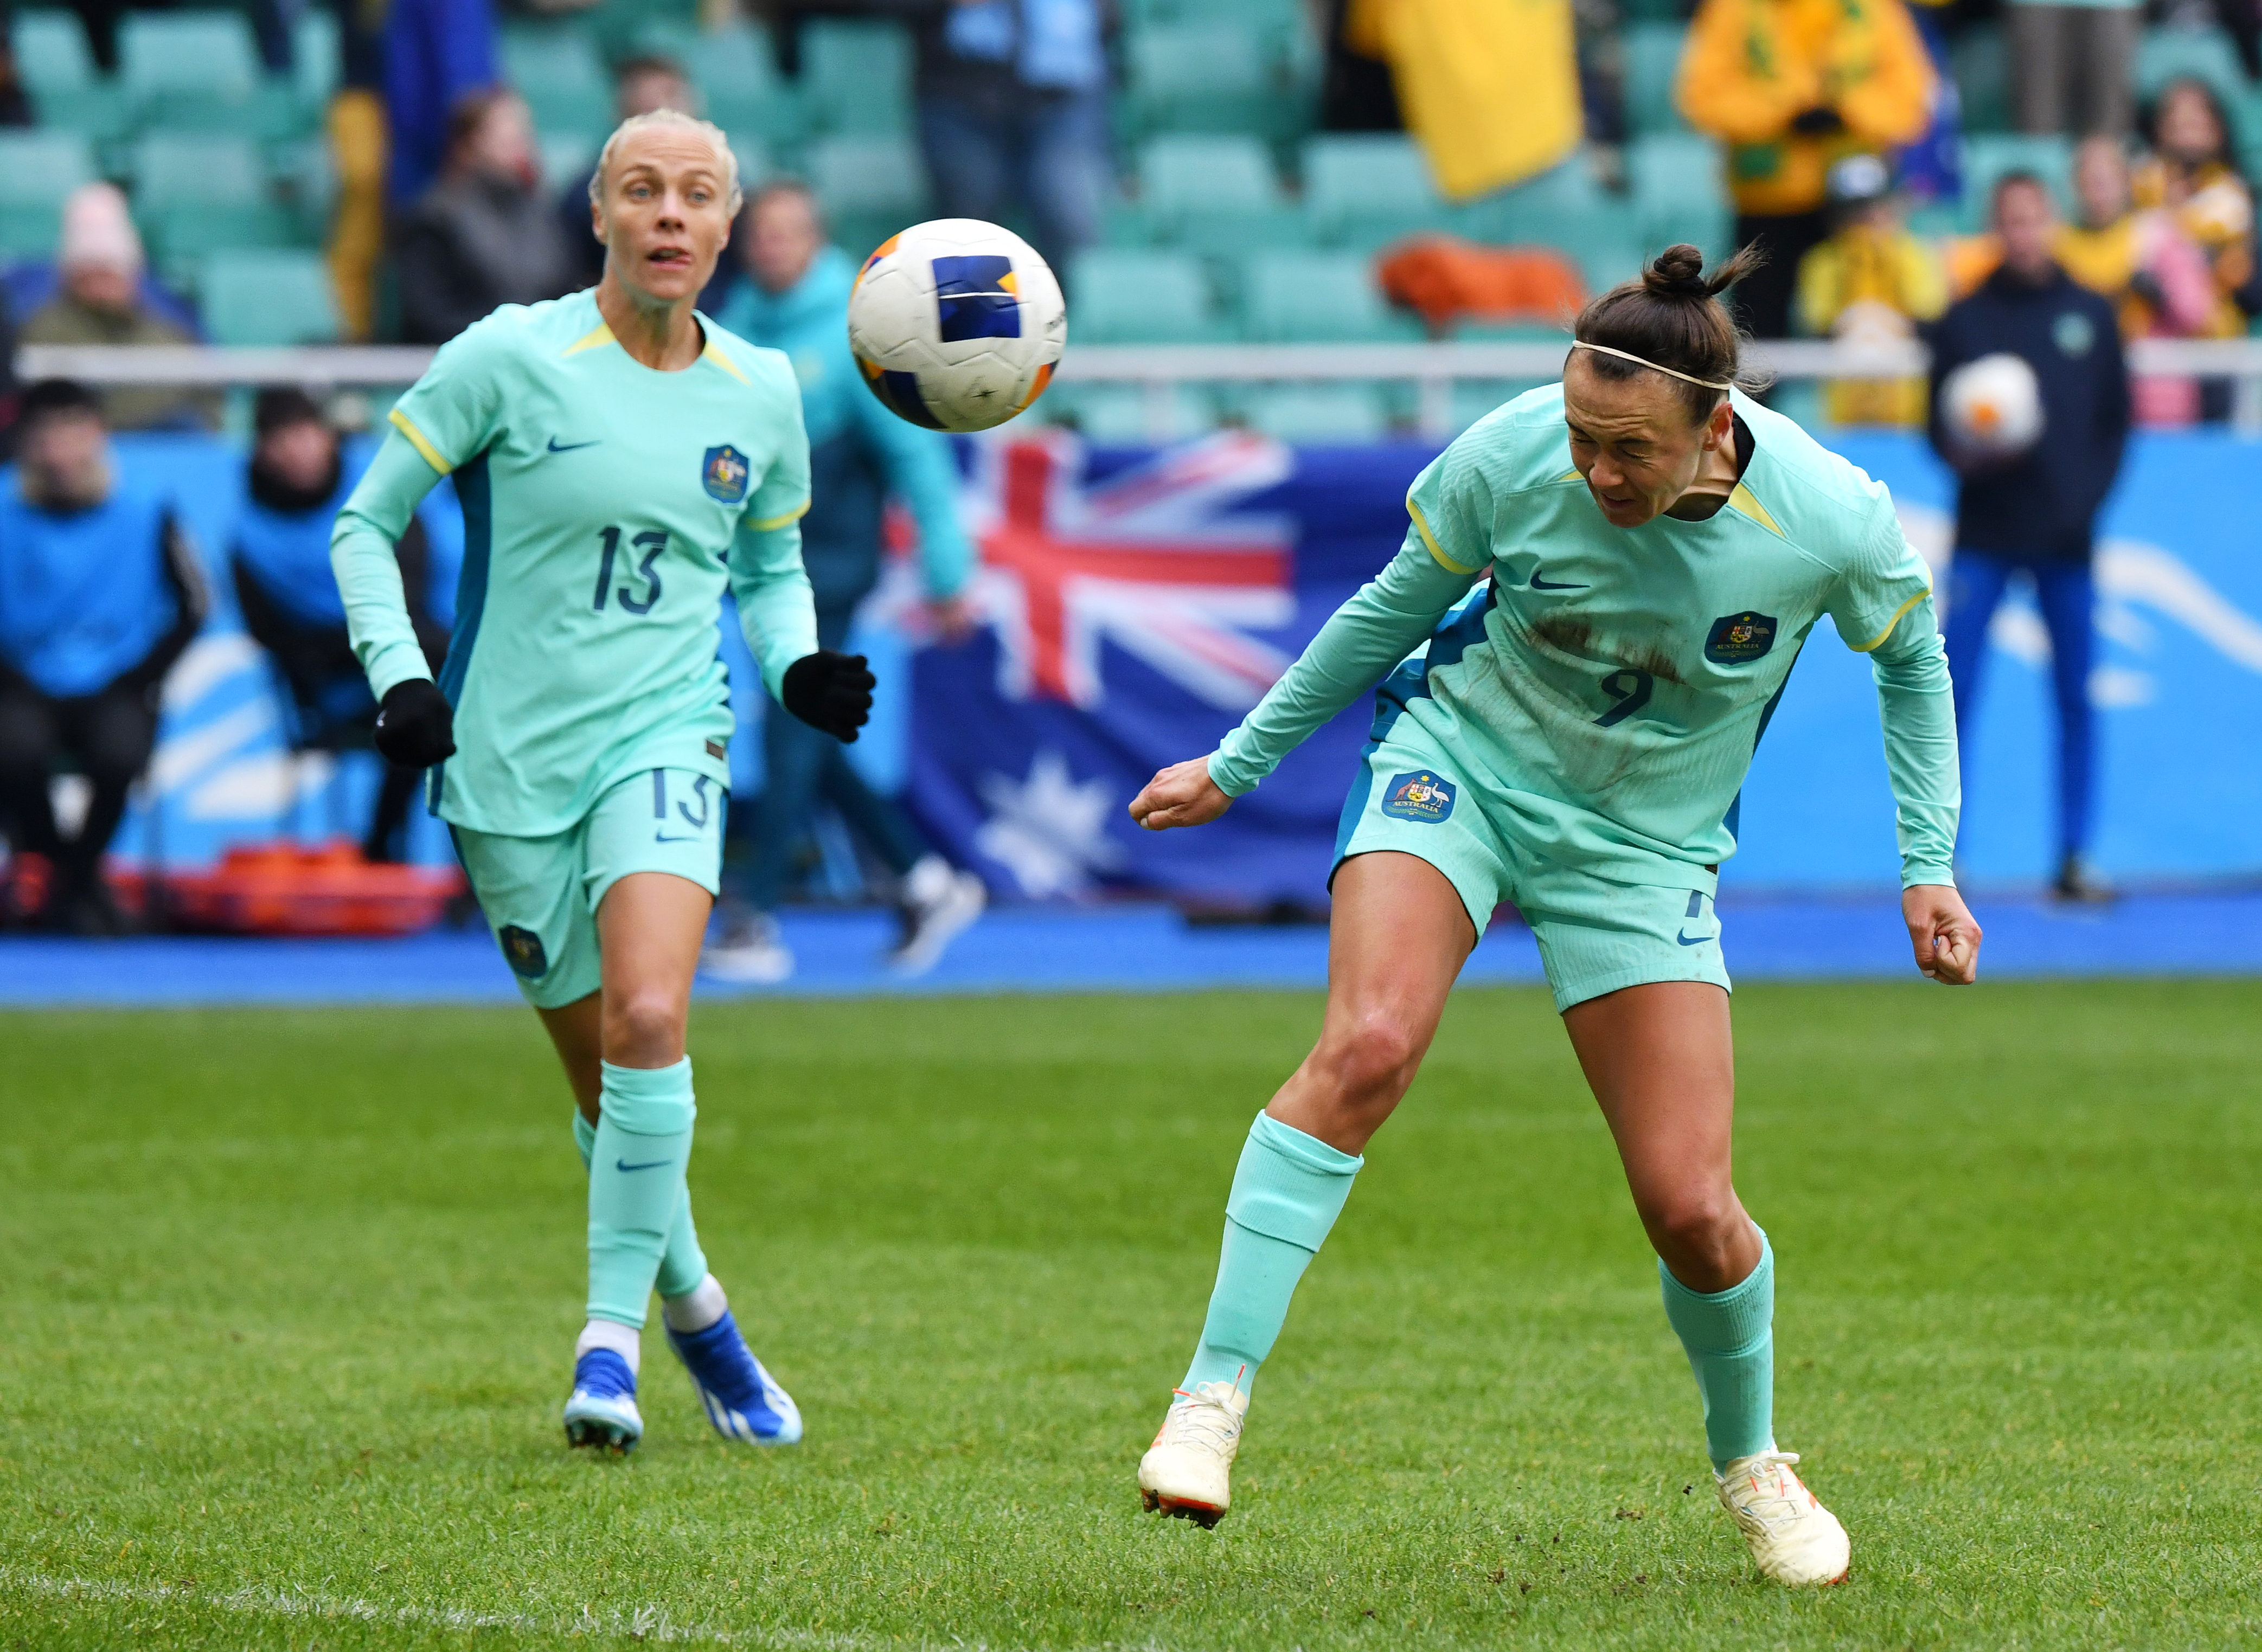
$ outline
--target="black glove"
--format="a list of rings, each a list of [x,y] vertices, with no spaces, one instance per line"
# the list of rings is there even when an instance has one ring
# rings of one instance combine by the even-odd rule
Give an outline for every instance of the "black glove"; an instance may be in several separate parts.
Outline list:
[[[389,762],[402,768],[423,769],[452,756],[457,749],[452,736],[452,707],[436,684],[428,679],[409,679],[393,686],[382,699],[373,732],[373,742],[378,752]]]
[[[1805,136],[1825,136],[1835,134],[1846,129],[1843,118],[1835,109],[1826,106],[1816,106],[1799,111],[1790,123],[1792,133]]]
[[[846,743],[853,743],[869,716],[875,681],[865,657],[821,650],[795,661],[785,672],[781,686],[784,708],[800,720]]]

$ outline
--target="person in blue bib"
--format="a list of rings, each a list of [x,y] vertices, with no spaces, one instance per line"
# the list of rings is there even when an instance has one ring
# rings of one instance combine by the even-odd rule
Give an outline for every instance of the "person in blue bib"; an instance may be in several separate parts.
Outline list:
[[[155,743],[162,679],[198,633],[208,607],[200,561],[168,499],[127,473],[110,443],[100,402],[90,390],[67,380],[36,384],[23,397],[18,427],[18,459],[11,475],[0,471],[0,806],[14,849],[46,857],[53,877],[41,915],[49,927],[112,935],[127,927],[101,878],[101,859],[123,818],[132,786],[147,767]],[[49,782],[68,765],[90,783],[89,803],[75,831],[64,832],[54,815]]]
[[[573,1444],[630,1449],[644,1433],[637,1397],[641,1331],[656,1288],[668,1334],[717,1430],[736,1441],[783,1445],[801,1437],[800,1412],[747,1348],[698,1243],[686,1179],[696,1110],[686,1043],[689,995],[718,880],[732,718],[715,632],[726,588],[767,687],[788,713],[846,740],[868,720],[874,681],[862,658],[820,649],[797,525],[810,501],[809,456],[793,370],[782,354],[748,345],[695,311],[741,205],[736,160],[718,128],[665,109],[624,120],[604,146],[591,186],[593,228],[608,247],[604,277],[594,290],[529,305],[505,305],[453,340],[389,415],[393,428],[339,514],[332,555],[353,642],[379,704],[376,743],[393,760],[434,770],[429,787],[504,955],[559,1052],[578,1103],[575,1137],[588,1169],[588,1303],[563,1423]],[[394,549],[420,499],[452,474],[467,532],[455,629],[436,685],[407,608]]]
[[[294,747],[342,750],[367,744],[378,711],[349,642],[343,604],[330,562],[330,542],[336,516],[356,478],[347,476],[340,435],[311,398],[295,388],[263,390],[254,405],[255,444],[247,470],[247,499],[234,527],[231,551],[235,591],[246,632],[270,655],[289,695],[289,736]],[[429,664],[436,669],[446,650],[449,631],[430,614],[428,601],[429,549],[422,523],[413,515],[395,548],[409,619]],[[404,830],[419,771],[387,763],[363,844],[364,858],[374,862],[403,858]]]
[[[1372,732],[1344,807],[1335,873],[1329,997],[1318,1044],[1255,1121],[1232,1183],[1221,1264],[1195,1355],[1137,1476],[1148,1505],[1211,1523],[1224,1513],[1252,1383],[1282,1326],[1293,1289],[1342,1210],[1366,1147],[1414,1080],[1459,970],[1499,904],[1512,901],[1531,927],[1568,1036],[1614,1138],[1658,1267],[1666,1311],[1695,1370],[1717,1490],[1764,1577],[1790,1585],[1836,1582],[1850,1564],[1848,1533],[1797,1479],[1772,1426],[1773,1251],[1739,1200],[1731,1174],[1733,1055],[1716,874],[1735,849],[1741,784],[1798,652],[1821,621],[1872,660],[1899,834],[1904,914],[1919,970],[1941,982],[1970,983],[1981,934],[1953,886],[1951,859],[1959,801],[1953,707],[1926,566],[1905,542],[1886,489],[1741,392],[1738,329],[1717,296],[1755,264],[1749,248],[1708,277],[1698,249],[1682,244],[1581,311],[1561,384],[1528,392],[1479,421],[1416,478],[1398,556],[1345,605],[1216,752],[1162,771],[1130,806],[1149,830],[1201,825],[1259,783],[1298,742],[1380,682]]]

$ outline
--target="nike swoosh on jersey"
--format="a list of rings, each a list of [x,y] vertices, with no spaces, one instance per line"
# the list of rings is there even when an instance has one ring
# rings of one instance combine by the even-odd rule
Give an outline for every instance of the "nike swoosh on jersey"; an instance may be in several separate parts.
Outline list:
[[[664,1167],[673,1163],[672,1158],[634,1164],[616,1158],[616,1170],[621,1173],[631,1173],[645,1169]]]
[[[552,454],[567,452],[601,444],[602,438],[562,445],[556,437],[552,436],[549,440],[547,450]]]
[[[701,841],[702,835],[698,833],[672,836],[656,831],[654,839],[656,843],[671,843]]]
[[[1711,936],[1701,936],[1695,937],[1689,937],[1683,932],[1677,930],[1675,939],[1681,945],[1687,946],[1700,945],[1715,937]]]
[[[1583,590],[1590,587],[1583,584],[1570,584],[1545,581],[1536,570],[1528,582],[1530,588],[1535,591],[1567,591]]]

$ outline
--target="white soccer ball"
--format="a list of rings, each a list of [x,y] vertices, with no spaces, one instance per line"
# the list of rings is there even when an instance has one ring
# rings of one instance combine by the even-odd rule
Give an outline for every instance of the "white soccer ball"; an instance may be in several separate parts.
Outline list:
[[[1065,304],[1055,276],[1028,244],[1005,229],[981,220],[947,218],[916,225],[887,240],[864,262],[848,303],[849,341],[868,386],[889,409],[914,424],[951,432],[976,432],[1002,424],[1027,408],[1043,392],[1065,348]]]
[[[1948,374],[1941,391],[1943,421],[1956,444],[1974,455],[1992,458],[2012,458],[2032,449],[2042,436],[2045,422],[2036,377],[2028,362],[2015,354],[1999,352],[1972,361]]]

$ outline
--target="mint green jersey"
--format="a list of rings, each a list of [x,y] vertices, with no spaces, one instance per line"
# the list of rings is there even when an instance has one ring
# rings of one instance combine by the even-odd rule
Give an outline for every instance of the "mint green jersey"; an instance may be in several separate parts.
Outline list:
[[[1399,557],[1344,607],[1211,760],[1212,777],[1230,794],[1247,791],[1301,738],[1401,661],[1382,687],[1382,718],[1409,717],[1487,786],[1488,804],[1539,854],[1631,883],[1660,880],[1660,862],[1714,866],[1734,853],[1735,803],[1766,722],[1815,623],[1827,614],[1842,642],[1875,660],[1906,882],[1949,882],[1958,794],[1952,707],[1926,565],[1904,539],[1887,490],[1779,415],[1735,397],[1754,449],[1732,498],[1707,521],[1661,517],[1633,530],[1610,525],[1571,463],[1560,385],[1523,395],[1473,426],[1420,475],[1408,497],[1411,524]]]
[[[681,372],[647,369],[620,348],[587,291],[552,302],[502,307],[450,341],[391,413],[393,431],[339,515],[332,549],[355,647],[377,694],[428,671],[408,624],[392,549],[419,499],[443,475],[451,476],[465,514],[466,544],[455,632],[438,683],[455,707],[457,751],[439,770],[436,809],[453,823],[490,833],[538,837],[566,830],[627,773],[674,768],[729,784],[724,746],[733,727],[716,629],[724,590],[734,590],[751,647],[774,695],[787,666],[817,645],[796,521],[810,501],[810,465],[796,381],[784,355],[743,342],[702,317],[704,355]]]

